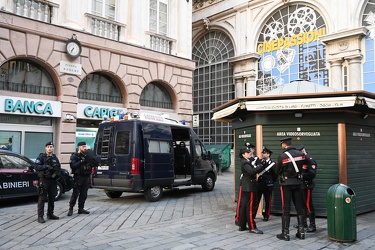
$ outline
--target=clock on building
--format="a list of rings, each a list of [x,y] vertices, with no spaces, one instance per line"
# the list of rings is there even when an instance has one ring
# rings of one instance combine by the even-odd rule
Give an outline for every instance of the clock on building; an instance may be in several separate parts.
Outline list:
[[[81,43],[76,39],[75,35],[72,35],[74,36],[70,39],[66,41],[66,51],[69,57],[74,58],[78,58],[76,57],[80,56],[82,49]]]

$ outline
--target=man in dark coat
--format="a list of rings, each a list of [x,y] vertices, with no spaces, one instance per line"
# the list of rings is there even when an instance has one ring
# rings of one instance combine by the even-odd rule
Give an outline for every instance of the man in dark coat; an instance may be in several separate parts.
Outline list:
[[[284,151],[279,155],[275,169],[276,174],[279,176],[280,188],[282,203],[282,233],[277,235],[277,239],[288,241],[290,240],[289,233],[291,203],[293,201],[298,217],[298,229],[296,234],[296,238],[305,239],[305,233],[303,223],[304,219],[303,210],[303,204],[301,191],[302,171],[303,164],[307,164],[305,155],[300,151],[291,146],[292,137],[286,137],[280,139],[281,146]]]
[[[246,147],[240,150],[239,156],[241,159],[241,167],[242,177],[241,182],[242,188],[239,200],[238,199],[239,205],[239,231],[246,231],[246,224],[248,224],[251,233],[259,234],[263,234],[262,230],[257,229],[256,224],[254,220],[256,213],[256,199],[257,189],[256,174],[261,172],[264,168],[260,160],[252,155],[254,151]]]
[[[39,177],[38,186],[38,192],[39,196],[38,201],[38,223],[45,223],[44,216],[44,205],[47,200],[48,202],[47,219],[56,220],[60,218],[54,215],[54,203],[57,192],[57,179],[61,177],[61,166],[59,161],[55,154],[53,154],[54,146],[53,142],[47,142],[45,146],[45,153],[40,153],[35,162],[35,169],[38,173],[38,179]]]
[[[261,161],[265,169],[259,174],[258,179],[258,188],[257,199],[256,203],[258,208],[263,195],[264,199],[264,213],[262,210],[263,221],[268,221],[271,211],[271,205],[273,189],[274,183],[277,177],[275,173],[274,168],[275,162],[271,160],[272,151],[265,147],[263,147],[262,154],[262,159]]]

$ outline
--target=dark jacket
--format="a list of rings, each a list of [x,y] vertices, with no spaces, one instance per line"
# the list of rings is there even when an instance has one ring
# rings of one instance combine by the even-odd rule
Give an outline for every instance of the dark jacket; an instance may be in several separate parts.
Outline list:
[[[306,156],[300,151],[296,149],[293,147],[288,147],[284,152],[279,155],[275,169],[276,174],[280,177],[279,178],[280,185],[301,185],[301,182],[302,168],[304,164],[307,164],[306,160]],[[289,152],[293,158],[296,164],[299,171],[299,173],[297,173],[293,164],[291,160],[285,152]]]
[[[82,176],[90,176],[91,172],[92,172],[92,168],[88,162],[85,157],[82,153],[72,153],[70,159],[70,165],[72,172],[72,174]]]
[[[277,176],[274,169],[276,164],[268,170],[264,172],[261,176],[258,177],[258,182],[263,184],[263,186],[266,186],[270,188],[273,188],[274,183],[277,179]],[[264,168],[264,169],[262,172],[273,162],[270,158],[269,160],[263,160],[261,161]]]
[[[61,165],[58,159],[54,153],[53,155],[49,156],[45,153],[40,153],[35,162],[35,169],[38,173],[38,177],[40,178],[49,179],[56,179],[60,177],[61,173]]]
[[[318,167],[316,162],[307,152],[306,156],[306,160],[307,162],[308,163],[303,165],[302,174],[302,189],[307,189],[305,188],[312,189],[315,187],[314,179],[316,178],[317,167]]]
[[[257,190],[257,187],[256,174],[261,172],[264,168],[259,159],[260,158],[254,157],[252,157],[248,159],[242,158],[241,161],[241,167],[242,177],[241,181],[242,185],[242,191],[247,192],[253,192]]]

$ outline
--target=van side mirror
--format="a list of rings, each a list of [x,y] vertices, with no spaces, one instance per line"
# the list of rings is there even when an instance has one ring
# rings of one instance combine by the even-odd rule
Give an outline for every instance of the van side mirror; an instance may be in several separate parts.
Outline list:
[[[212,155],[210,151],[208,151],[207,154],[207,158],[208,160],[212,160]]]

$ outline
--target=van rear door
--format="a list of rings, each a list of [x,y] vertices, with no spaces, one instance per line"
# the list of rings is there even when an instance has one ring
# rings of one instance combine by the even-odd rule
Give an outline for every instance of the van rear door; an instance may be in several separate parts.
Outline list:
[[[157,186],[168,187],[172,185],[174,181],[174,170],[173,166],[174,162],[173,145],[172,135],[170,125],[166,124],[157,123],[149,122],[142,122],[143,139],[144,151],[144,186],[145,188]]]

